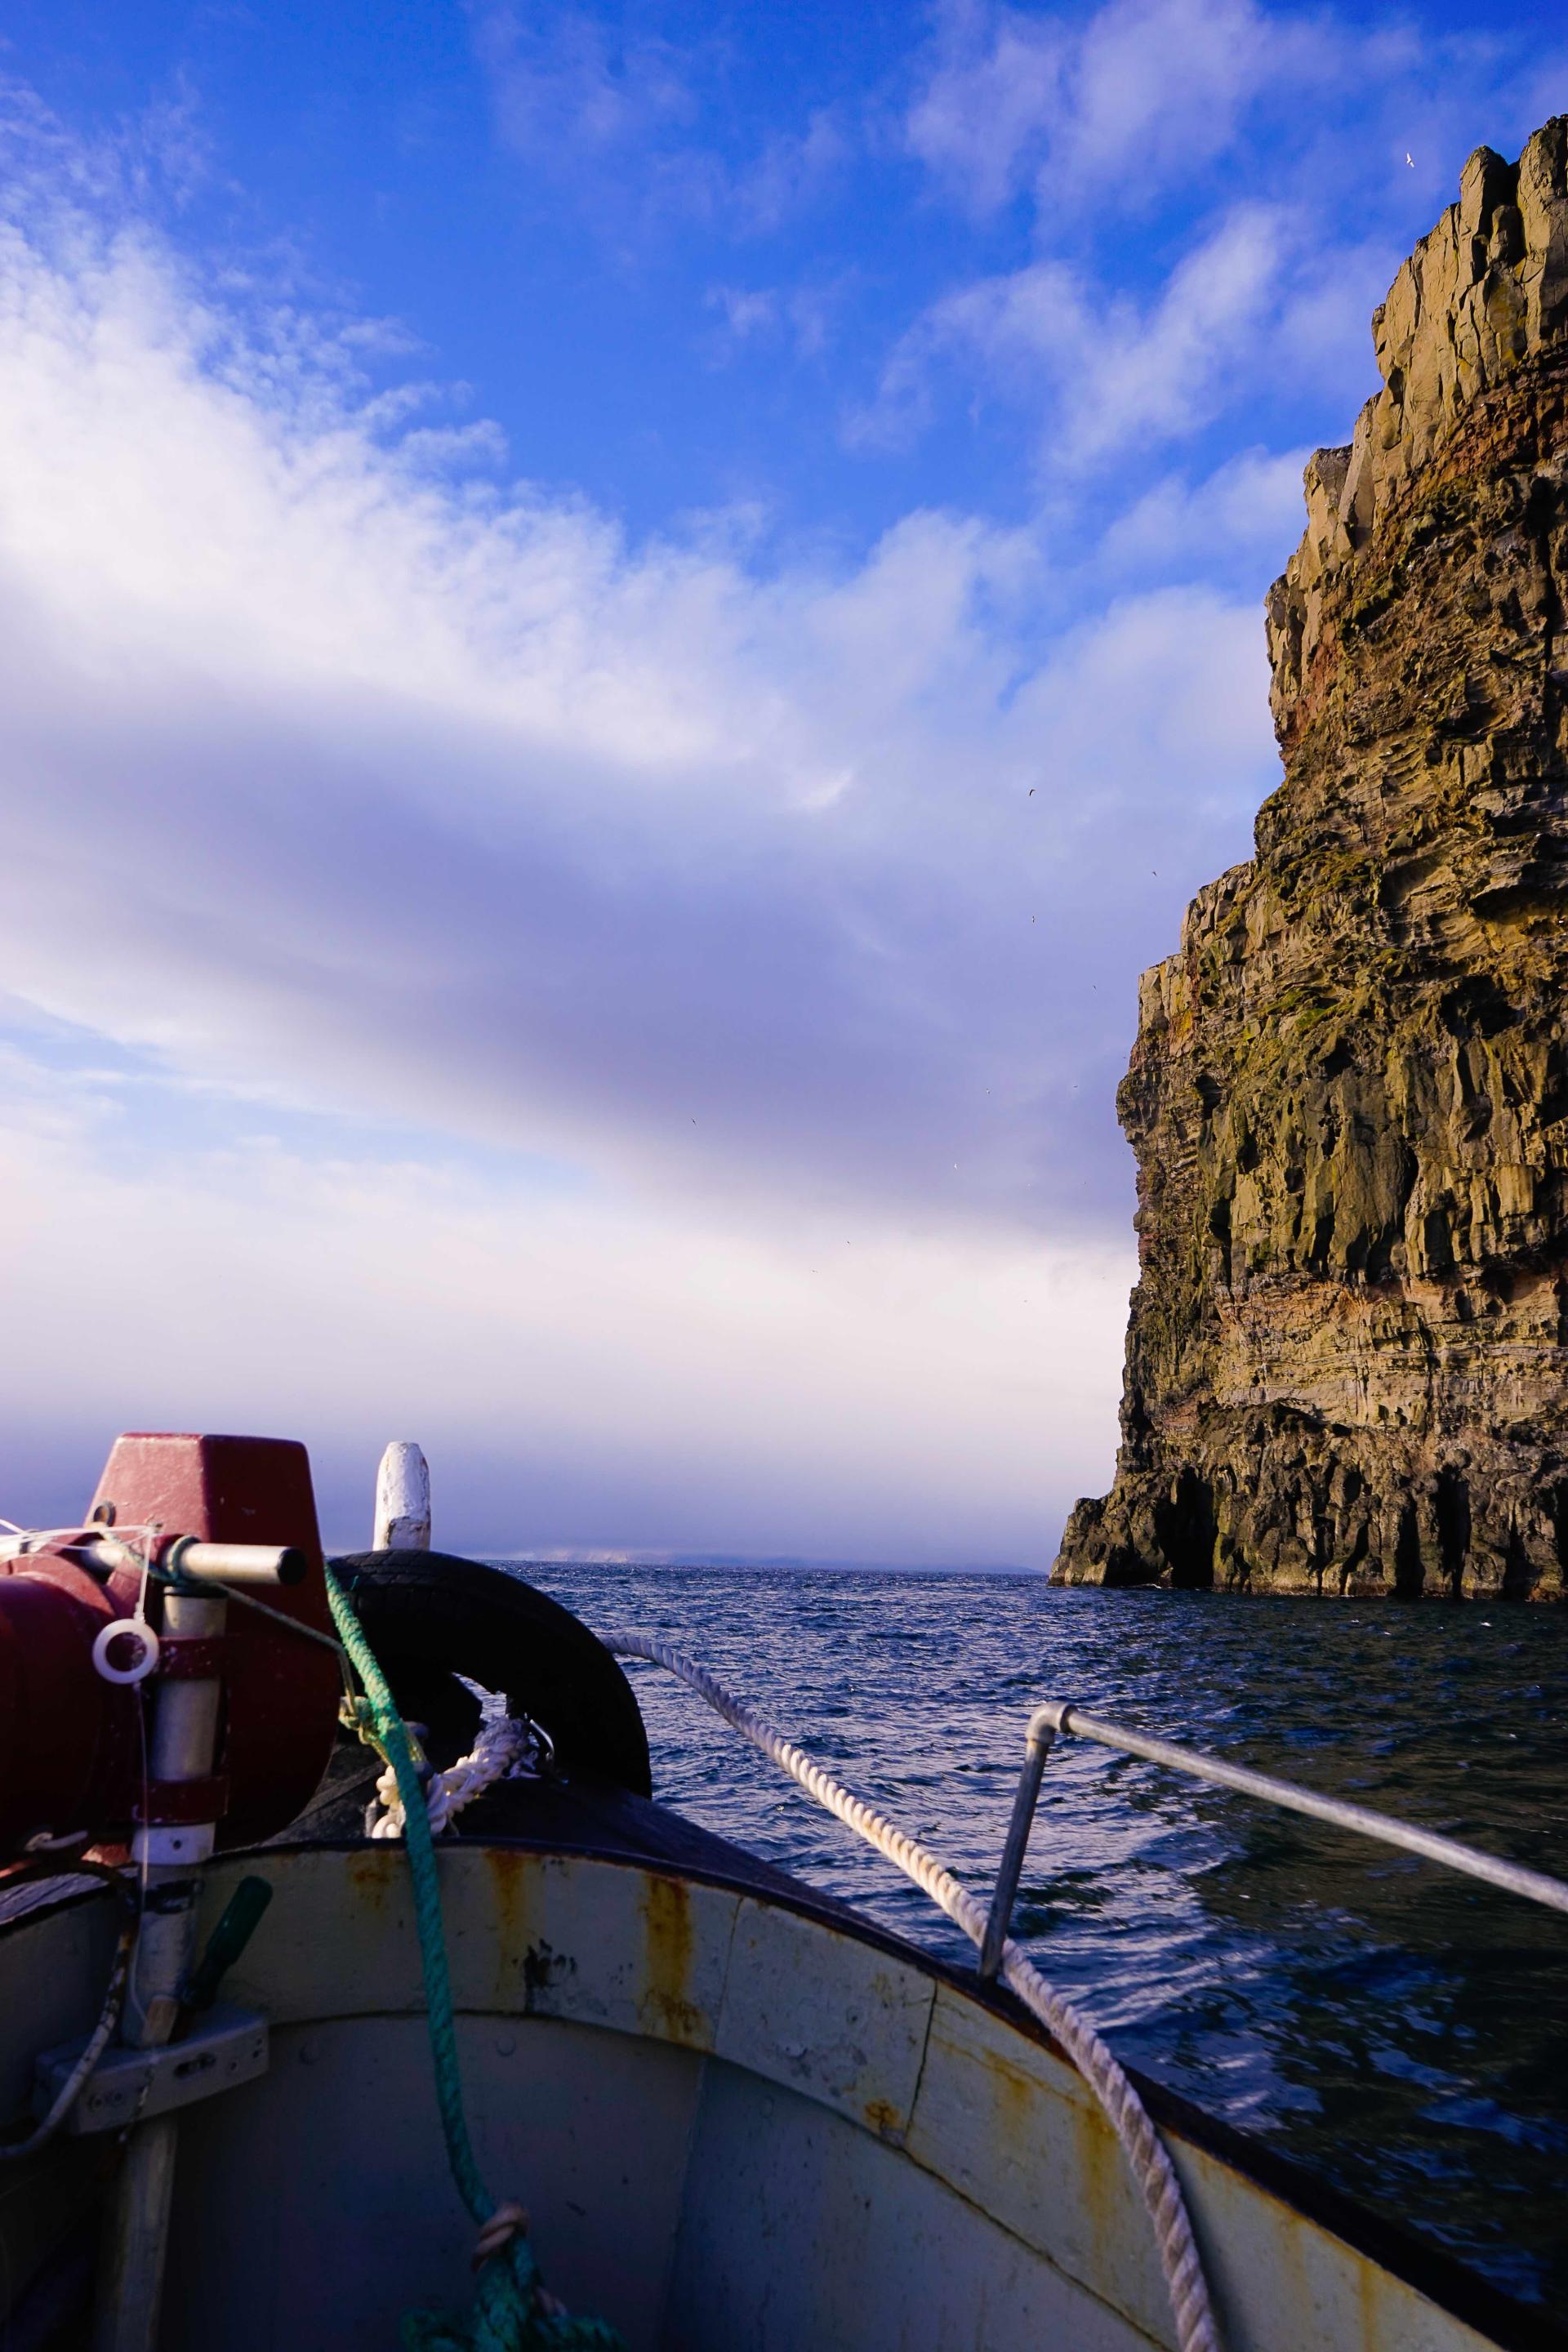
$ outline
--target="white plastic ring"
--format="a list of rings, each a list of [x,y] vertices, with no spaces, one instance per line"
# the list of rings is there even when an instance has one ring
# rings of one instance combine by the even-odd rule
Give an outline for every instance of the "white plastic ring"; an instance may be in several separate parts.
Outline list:
[[[144,1620],[131,1618],[114,1621],[102,1627],[94,1643],[91,1654],[92,1663],[98,1674],[108,1682],[121,1685],[139,1684],[155,1670],[159,1657],[159,1636]],[[130,1665],[119,1666],[110,1662],[110,1647],[123,1636],[139,1643],[138,1654]]]

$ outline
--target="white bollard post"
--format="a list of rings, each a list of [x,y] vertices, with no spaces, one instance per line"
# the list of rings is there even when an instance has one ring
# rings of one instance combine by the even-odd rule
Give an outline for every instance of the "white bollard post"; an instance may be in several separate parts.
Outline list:
[[[378,1469],[373,1549],[429,1549],[431,1536],[430,1486],[427,1465],[420,1446],[412,1441],[394,1441],[386,1446]]]

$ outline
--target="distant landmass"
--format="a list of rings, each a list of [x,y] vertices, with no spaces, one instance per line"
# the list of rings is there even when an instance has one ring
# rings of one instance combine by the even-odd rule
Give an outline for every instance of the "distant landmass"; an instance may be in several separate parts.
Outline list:
[[[1483,148],[1466,165],[1458,199],[1402,268],[1373,325],[1382,389],[1363,407],[1349,446],[1318,451],[1306,470],[1307,532],[1266,605],[1274,712],[1286,774],[1257,821],[1255,857],[1202,890],[1187,911],[1178,952],[1143,976],[1137,1041],[1118,1107],[1139,1162],[1141,1274],[1129,1326],[1120,1458],[1111,1493],[1075,1507],[1052,1575],[1058,1583],[1167,1584],[1346,1595],[1563,1598],[1568,1551],[1568,117],[1531,137],[1516,166]]]
[[[1041,1575],[1044,1570],[1019,1563],[991,1561],[921,1562],[773,1555],[760,1556],[733,1552],[700,1553],[644,1550],[565,1550],[542,1554],[491,1554],[486,1556],[510,1567],[548,1569],[553,1567],[628,1567],[682,1570],[910,1575]]]

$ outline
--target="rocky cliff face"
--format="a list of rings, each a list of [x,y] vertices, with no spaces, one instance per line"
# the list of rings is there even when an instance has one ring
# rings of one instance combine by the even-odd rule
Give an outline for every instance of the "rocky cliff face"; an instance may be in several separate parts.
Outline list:
[[[1130,1325],[1118,1474],[1110,1495],[1076,1506],[1054,1573],[1057,1582],[1161,1582],[1309,1592],[1563,1597],[1568,1580],[1568,117],[1532,137],[1516,167],[1484,149],[1465,168],[1459,198],[1403,267],[1373,326],[1383,387],[1360,414],[1350,446],[1318,452],[1306,471],[1307,532],[1266,606],[1284,782],[1258,817],[1255,857],[1204,889],[1187,911],[1179,951],[1142,979],[1138,1038],[1118,1106],[1139,1161],[1141,1272]]]

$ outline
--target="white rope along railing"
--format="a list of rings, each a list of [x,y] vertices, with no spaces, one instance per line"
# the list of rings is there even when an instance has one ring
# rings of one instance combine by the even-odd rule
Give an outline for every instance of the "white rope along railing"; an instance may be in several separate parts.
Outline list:
[[[1015,1941],[1007,1939],[1001,1949],[998,1973],[1008,1987],[1063,2048],[1100,2101],[1117,2134],[1152,2219],[1175,2321],[1179,2352],[1220,2352],[1220,2343],[1186,2204],[1172,2160],[1125,2072],[1087,2021],[1042,1978]],[[734,1696],[704,1669],[660,1640],[639,1633],[605,1637],[605,1645],[615,1655],[658,1664],[681,1680],[817,1801],[912,1879],[979,1947],[985,1941],[988,1911],[925,1849],[835,1779],[750,1706]]]

